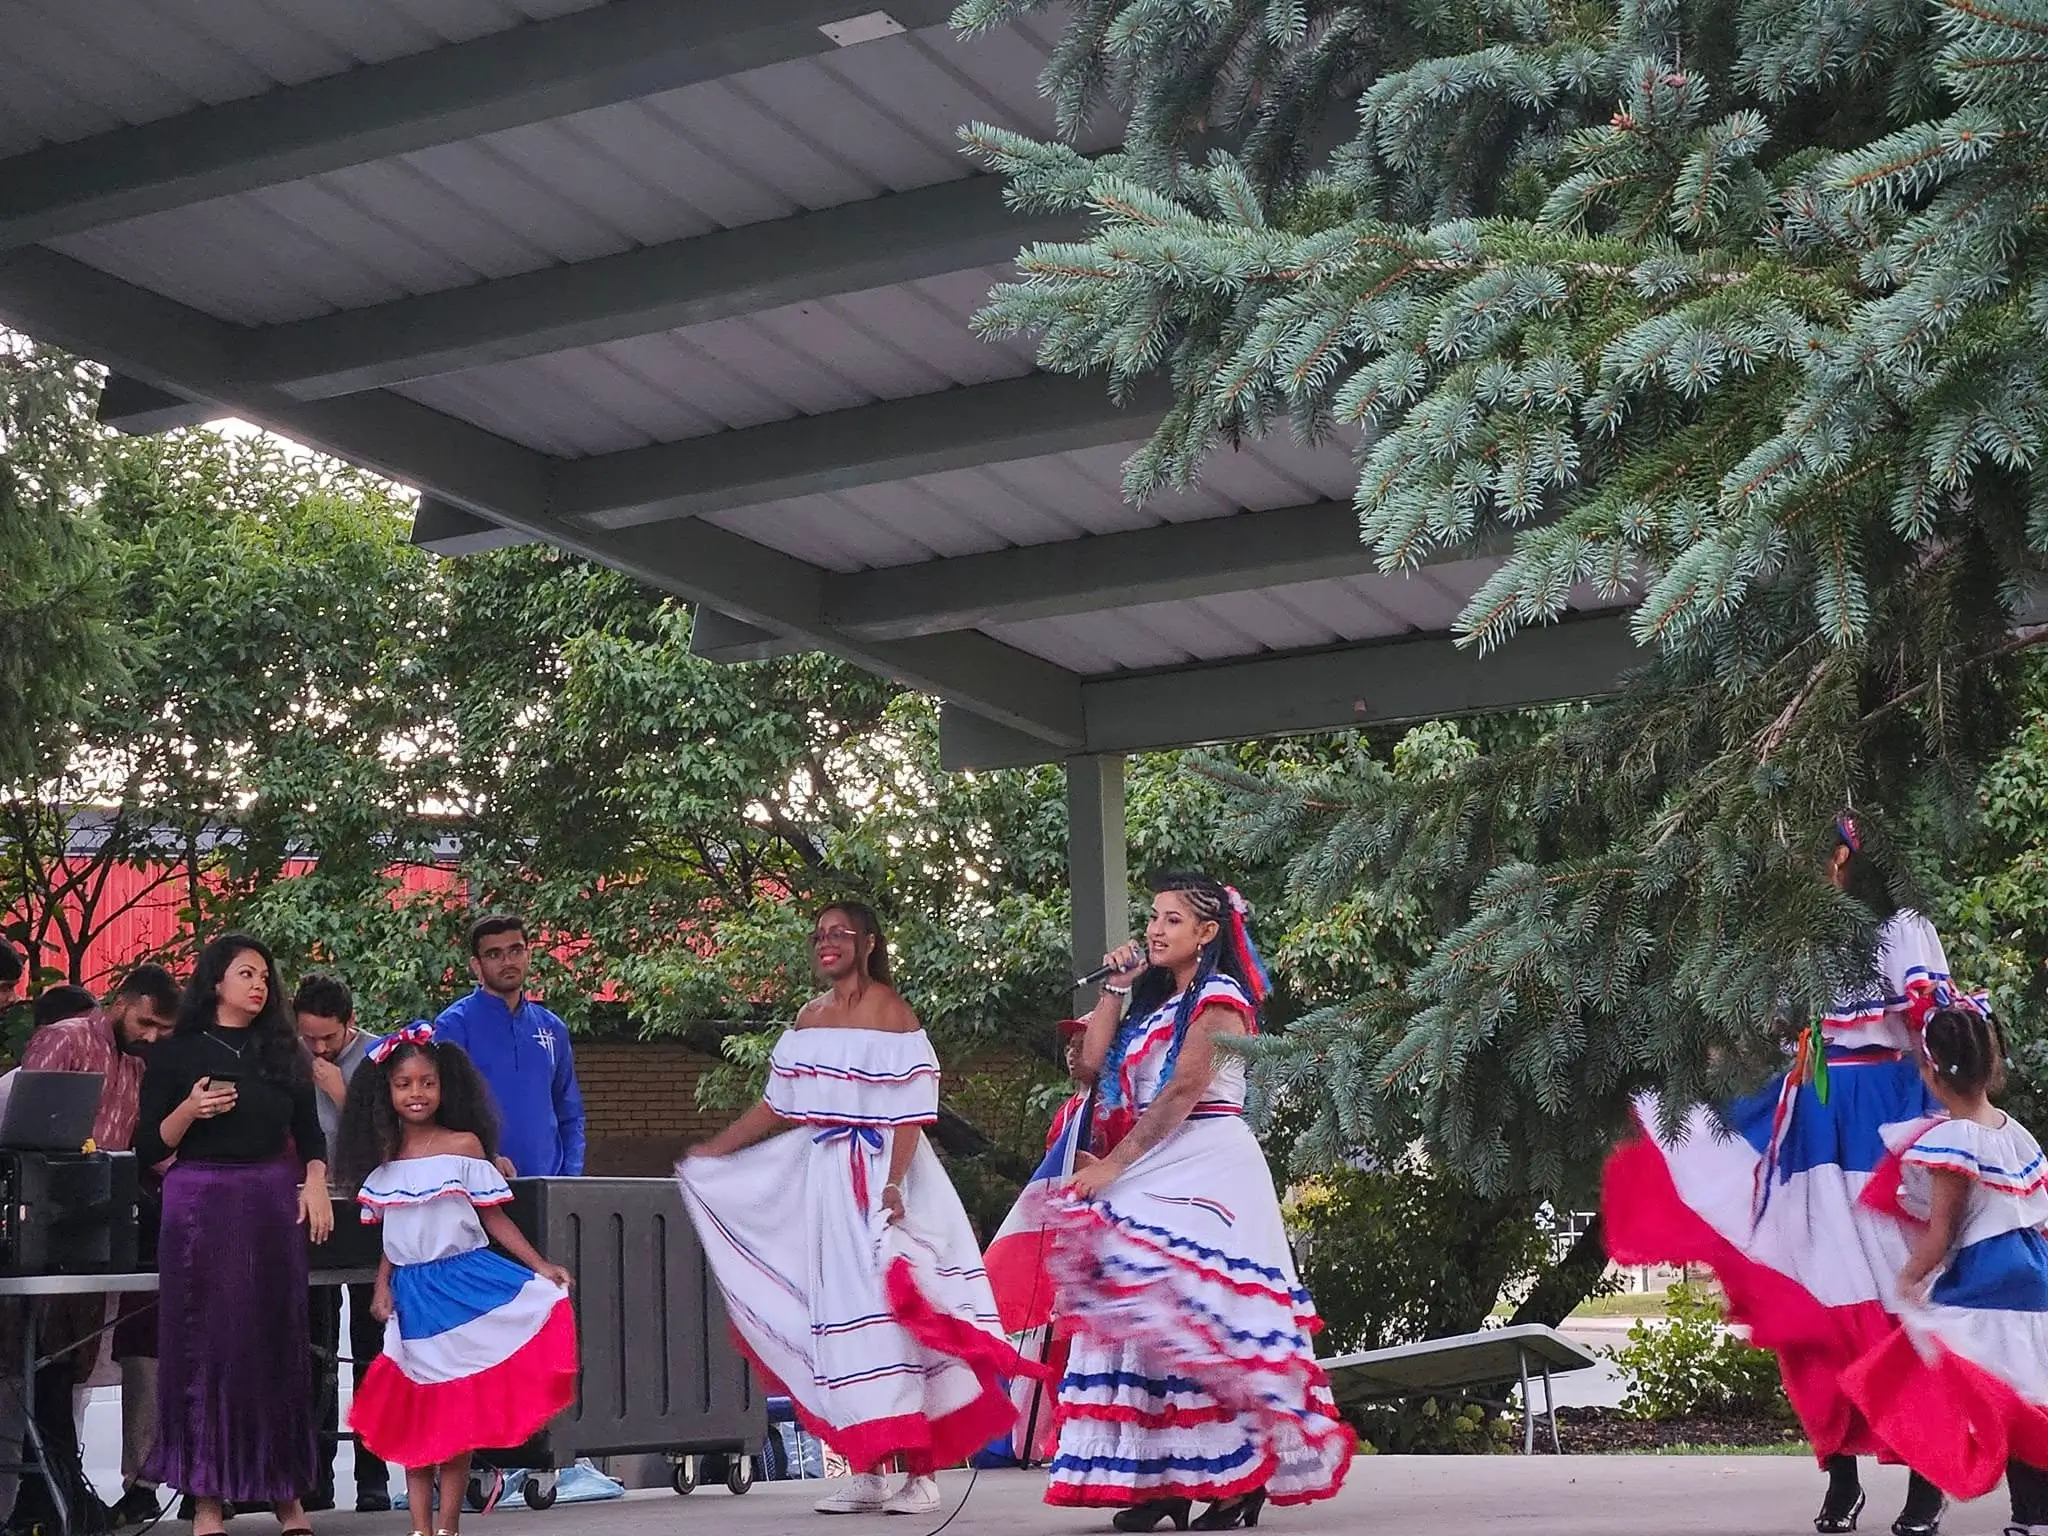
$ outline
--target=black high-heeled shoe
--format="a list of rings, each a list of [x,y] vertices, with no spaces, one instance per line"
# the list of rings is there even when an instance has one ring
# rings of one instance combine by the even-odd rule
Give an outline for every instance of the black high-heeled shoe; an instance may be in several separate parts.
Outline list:
[[[1938,1536],[1948,1501],[1946,1496],[1937,1486],[1916,1472],[1909,1477],[1907,1497],[1903,1508],[1891,1528],[1893,1536]]]
[[[1224,1531],[1239,1527],[1256,1528],[1267,1496],[1265,1488],[1261,1487],[1237,1498],[1212,1504],[1203,1514],[1192,1523],[1192,1529],[1199,1531]]]
[[[1946,1511],[1946,1498],[1930,1517],[1922,1517],[1904,1511],[1890,1528],[1894,1536],[1939,1536],[1942,1518]]]
[[[1823,1536],[1844,1536],[1857,1530],[1859,1518],[1867,1502],[1867,1494],[1859,1487],[1855,1492],[1853,1500],[1844,1508],[1834,1507],[1832,1494],[1814,1520],[1814,1529]]]
[[[1140,1503],[1120,1511],[1113,1517],[1112,1524],[1115,1530],[1129,1532],[1150,1532],[1163,1520],[1170,1520],[1176,1531],[1188,1531],[1190,1522],[1191,1500],[1184,1498],[1163,1498]]]

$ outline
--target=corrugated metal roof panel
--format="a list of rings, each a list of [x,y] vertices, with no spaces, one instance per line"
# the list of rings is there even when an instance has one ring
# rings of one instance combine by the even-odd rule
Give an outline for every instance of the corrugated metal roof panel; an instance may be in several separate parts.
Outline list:
[[[307,81],[590,7],[603,0],[356,0],[342,5],[329,0],[14,0],[0,29],[0,156],[22,153],[47,143],[66,142]]]
[[[968,332],[968,319],[1002,269],[988,269],[793,305],[750,316],[501,364],[409,384],[401,391],[422,403],[548,451],[578,455],[598,454],[1019,376],[1031,372],[1031,351],[1026,343],[983,344]]]
[[[1121,488],[1122,465],[1137,445],[1117,445],[995,464],[720,512],[708,521],[792,555],[841,571],[859,570],[1230,515],[1243,510],[1268,510],[1315,500],[1335,489],[1347,495],[1351,479],[1350,457],[1340,448],[1304,450],[1286,438],[1249,443],[1218,460],[1195,488],[1160,493],[1139,506],[1125,501]]]
[[[110,225],[51,242],[68,255],[239,324],[277,323],[450,288],[957,179],[974,170],[958,149],[958,126],[976,117],[1043,134],[1053,125],[1032,84],[1045,58],[1042,44],[1014,31],[966,41],[932,27],[669,92]],[[1085,141],[1093,149],[1115,142],[1113,127]]]
[[[1372,574],[1259,589],[1182,602],[1146,604],[1063,618],[984,626],[988,635],[1088,677],[1417,634],[1445,633],[1469,599],[1499,565],[1496,559],[1451,562],[1408,574]],[[1612,600],[1584,588],[1574,592],[1571,606],[1581,612],[1613,607]]]

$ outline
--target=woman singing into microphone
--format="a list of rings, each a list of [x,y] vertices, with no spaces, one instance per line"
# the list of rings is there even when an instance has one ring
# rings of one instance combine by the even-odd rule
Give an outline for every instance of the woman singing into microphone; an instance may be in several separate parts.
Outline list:
[[[1216,1531],[1257,1524],[1263,1506],[1328,1499],[1340,1486],[1354,1448],[1309,1342],[1320,1321],[1295,1272],[1271,1175],[1244,1118],[1245,1059],[1217,1042],[1254,1033],[1266,985],[1236,893],[1202,874],[1160,878],[1143,952],[1133,945],[1106,960],[1132,983],[1108,982],[1089,1021],[1078,1075],[1095,1085],[1098,1122],[1110,1151],[1077,1173],[1049,1215],[1061,1323],[1075,1335],[1059,1392],[1059,1443],[1046,1500],[1054,1504],[1117,1508],[1116,1529],[1147,1532],[1164,1520],[1186,1530],[1194,1499],[1210,1502],[1192,1527]]]

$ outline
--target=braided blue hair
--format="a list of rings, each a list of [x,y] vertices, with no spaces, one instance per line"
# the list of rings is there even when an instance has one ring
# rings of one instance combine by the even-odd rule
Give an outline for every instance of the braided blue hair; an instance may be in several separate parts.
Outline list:
[[[1236,892],[1207,875],[1180,872],[1157,875],[1150,884],[1154,894],[1179,894],[1199,920],[1216,922],[1218,935],[1202,948],[1193,978],[1179,996],[1173,1020],[1173,1032],[1162,1070],[1162,1081],[1170,1079],[1207,982],[1220,974],[1237,983],[1256,1012],[1269,988],[1262,963],[1253,948],[1244,921],[1244,904]],[[1099,1081],[1098,1101],[1105,1110],[1117,1107],[1122,1101],[1121,1074],[1126,1052],[1139,1026],[1172,997],[1173,975],[1163,967],[1149,966],[1132,984],[1129,1010],[1108,1051]]]

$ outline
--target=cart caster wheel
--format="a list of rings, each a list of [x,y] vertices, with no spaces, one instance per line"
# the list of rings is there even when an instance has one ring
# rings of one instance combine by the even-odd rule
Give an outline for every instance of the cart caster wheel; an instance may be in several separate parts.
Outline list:
[[[558,1473],[530,1473],[523,1488],[526,1506],[533,1511],[546,1511],[556,1504],[558,1492]]]
[[[685,1456],[678,1459],[673,1465],[670,1480],[672,1489],[678,1496],[691,1494],[698,1485],[696,1458]]]
[[[737,1453],[729,1458],[726,1485],[730,1493],[736,1496],[746,1494],[754,1484],[755,1474],[753,1458],[743,1453]]]

